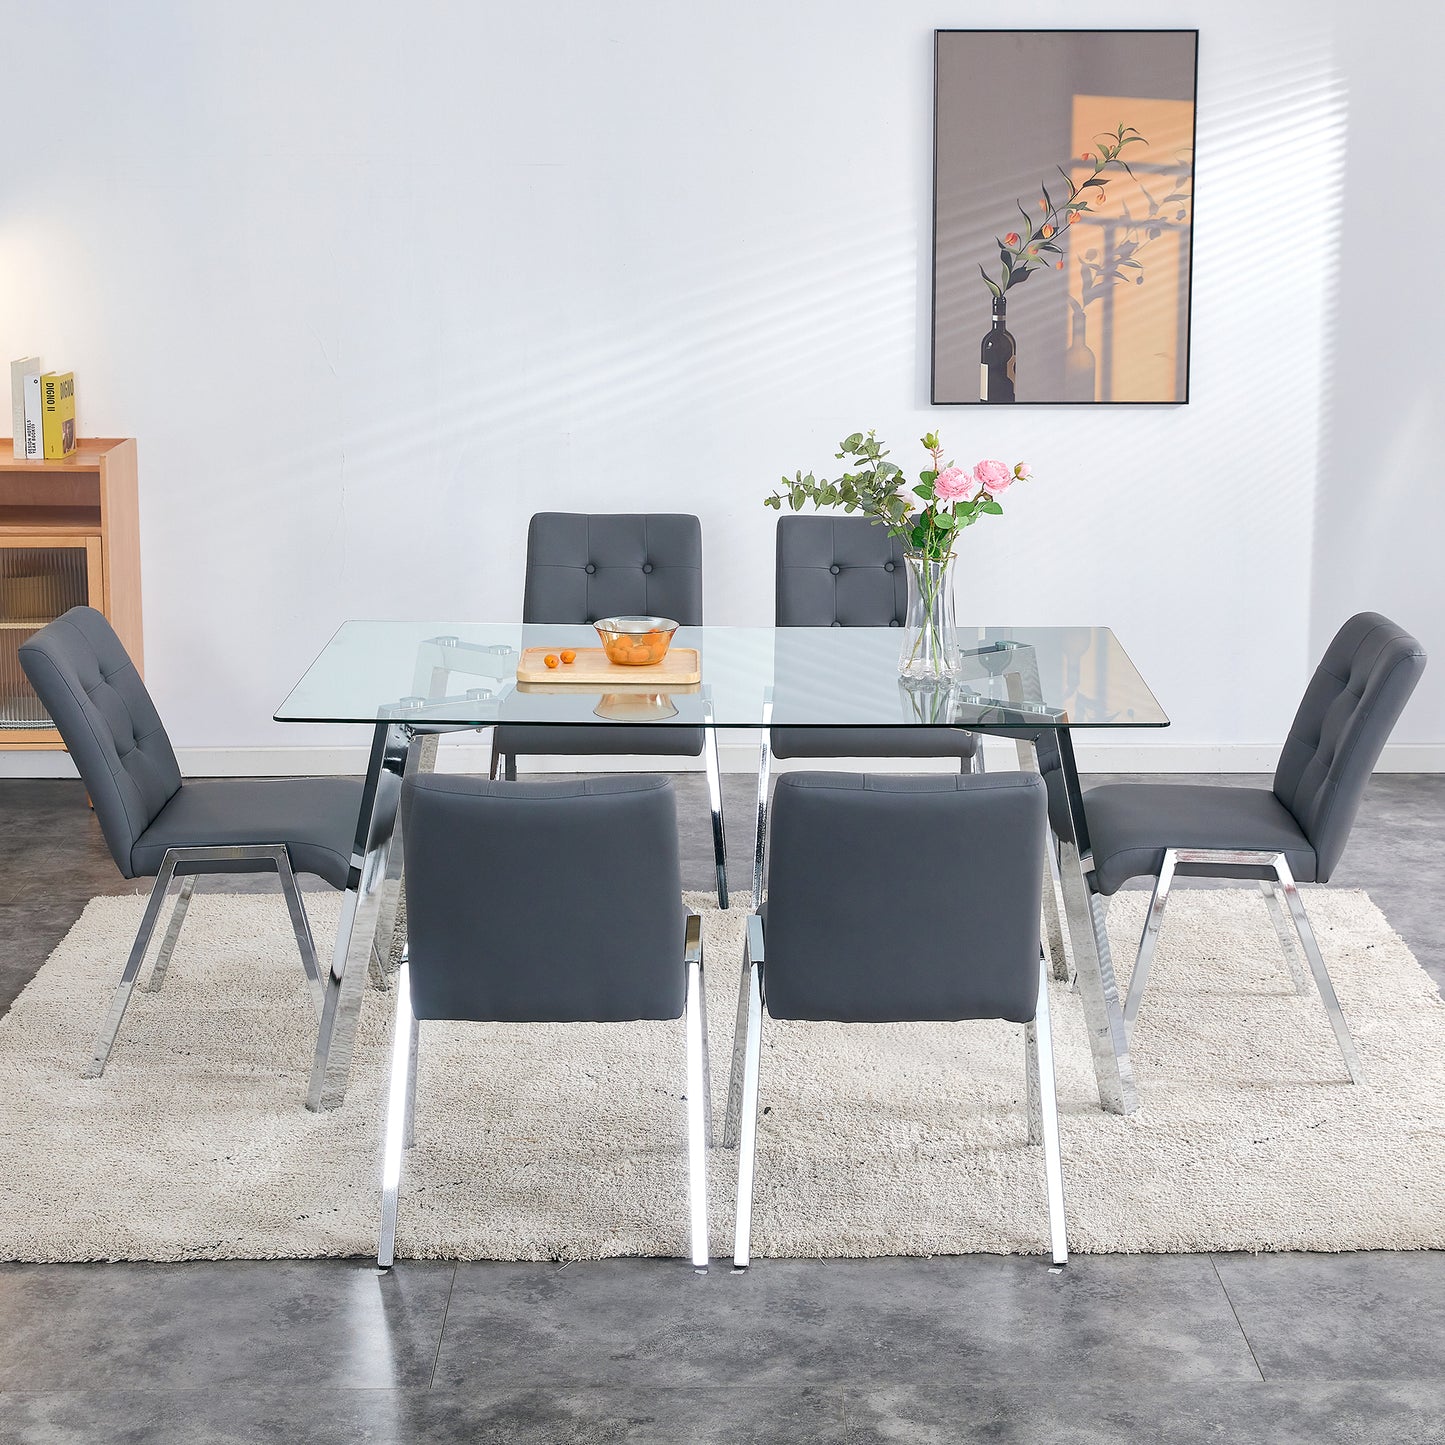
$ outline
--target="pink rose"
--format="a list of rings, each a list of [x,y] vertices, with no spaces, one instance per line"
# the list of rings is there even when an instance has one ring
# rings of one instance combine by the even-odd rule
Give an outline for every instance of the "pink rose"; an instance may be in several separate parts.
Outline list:
[[[1011,485],[1015,478],[1014,472],[1004,464],[996,460],[982,460],[975,466],[973,474],[974,480],[992,496],[1003,492]]]
[[[973,477],[961,467],[951,466],[938,474],[933,485],[935,497],[940,501],[950,503],[966,499],[973,489]]]
[[[1018,480],[1027,480],[1032,476],[1031,469],[1026,463],[1020,462],[1014,467],[1014,477]]]

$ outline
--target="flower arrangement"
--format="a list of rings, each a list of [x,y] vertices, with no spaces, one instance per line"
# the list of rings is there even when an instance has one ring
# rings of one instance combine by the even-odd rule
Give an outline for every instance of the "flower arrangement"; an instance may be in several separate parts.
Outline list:
[[[1038,226],[1020,201],[1017,205],[1026,225],[1025,232],[1011,231],[997,240],[1001,269],[997,281],[980,265],[979,269],[989,290],[997,297],[1026,281],[1033,272],[1042,268],[1064,270],[1063,250],[1058,242],[1059,232],[1076,221],[1080,214],[1092,211],[1091,200],[1104,200],[1108,179],[1104,173],[1113,165],[1134,177],[1122,153],[1129,144],[1149,144],[1135,128],[1119,125],[1114,133],[1104,133],[1097,137],[1098,152],[1084,152],[1082,161],[1093,166],[1092,174],[1078,184],[1059,166],[1067,191],[1066,197],[1056,201],[1042,185],[1039,207],[1043,214]]]
[[[999,515],[1004,510],[998,498],[1016,481],[1029,479],[1032,470],[1022,461],[1011,466],[993,459],[980,460],[971,470],[943,461],[943,447],[937,435],[929,433],[920,440],[931,457],[931,467],[920,472],[918,484],[908,488],[903,470],[886,459],[889,453],[871,430],[865,434],[856,432],[842,441],[836,458],[857,458],[863,465],[833,480],[799,472],[791,479],[782,477],[783,487],[764,499],[764,504],[780,511],[784,500],[794,512],[810,501],[817,508],[840,506],[847,512],[860,511],[904,541],[906,549],[915,556],[940,563],[952,556],[957,535],[984,515]]]

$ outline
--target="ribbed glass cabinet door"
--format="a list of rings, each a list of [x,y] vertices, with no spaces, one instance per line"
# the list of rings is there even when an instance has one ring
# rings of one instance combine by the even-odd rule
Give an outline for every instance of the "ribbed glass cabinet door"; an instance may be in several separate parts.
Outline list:
[[[98,538],[36,538],[0,543],[0,732],[50,728],[53,724],[26,679],[18,658],[19,646],[38,629],[76,605],[100,605],[100,550]]]

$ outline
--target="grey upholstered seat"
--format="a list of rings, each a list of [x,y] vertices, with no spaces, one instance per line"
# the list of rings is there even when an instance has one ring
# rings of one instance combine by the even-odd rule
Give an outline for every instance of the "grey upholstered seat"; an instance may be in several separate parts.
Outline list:
[[[103,1072],[172,878],[182,877],[181,891],[149,982],[153,991],[161,986],[199,873],[274,870],[279,874],[304,967],[316,990],[320,989],[320,971],[294,872],[313,873],[336,887],[345,887],[361,801],[360,784],[343,779],[183,781],[171,743],[137,669],[102,613],[78,606],[35,633],[18,650],[26,676],[52,718],[85,783],[110,852],[124,877],[156,876],[147,909],[86,1072],[91,1077]]]
[[[1265,788],[1177,784],[1103,784],[1085,793],[1095,891],[1109,897],[1133,877],[1158,875],[1166,848],[1229,850],[1246,849],[1285,853],[1295,881],[1315,881],[1316,854],[1293,815],[1274,793]],[[1195,872],[1234,877],[1274,877],[1269,869],[1244,870],[1242,865],[1205,865],[1197,865]]]
[[[646,615],[669,617],[683,626],[702,626],[702,538],[699,518],[682,513],[608,514],[537,513],[529,525],[523,609],[524,623],[589,624],[607,616]],[[515,780],[517,756],[705,756],[712,807],[719,905],[728,907],[720,776],[713,729],[659,724],[642,727],[508,724],[494,730],[494,772]]]
[[[1287,905],[1353,1081],[1363,1077],[1360,1064],[1297,888],[1298,881],[1327,882],[1340,858],[1370,775],[1425,666],[1425,652],[1417,640],[1380,614],[1362,613],[1348,620],[1333,639],[1310,682],[1283,747],[1271,789],[1193,785],[1103,785],[1083,795],[1094,894],[1107,898],[1132,877],[1155,876],[1155,889],[1125,1003],[1125,1024],[1133,1024],[1146,981],[1173,876],[1190,874],[1258,879],[1300,990],[1308,986],[1297,968],[1281,903]]]
[[[404,1136],[409,1145],[420,1020],[543,1022],[670,1020],[685,1016],[693,1264],[707,1264],[705,1151],[709,1126],[700,920],[683,908],[673,787],[668,779],[643,775],[526,783],[422,774],[404,782],[402,804],[408,949],[398,981],[378,1263],[392,1264]]]
[[[346,888],[360,804],[360,788],[353,780],[338,778],[263,779],[201,779],[187,782],[169,799],[132,847],[132,876],[153,876],[159,872],[168,849],[250,845],[284,839],[294,873],[315,875],[337,889]],[[243,859],[218,859],[201,872],[263,871],[269,864]],[[181,865],[176,872],[183,874],[190,870]]]
[[[749,1260],[763,1006],[773,1018],[857,1023],[999,1019],[1025,1024],[1038,1068],[1028,1070],[1029,1141],[1044,1144],[1053,1258],[1061,1264],[1067,1257],[1045,973],[1040,948],[1041,869],[1046,830],[1045,784],[1033,774],[899,776],[801,772],[780,778],[775,793],[766,908],[750,916],[724,1142],[740,1145],[735,1262],[741,1269]]]

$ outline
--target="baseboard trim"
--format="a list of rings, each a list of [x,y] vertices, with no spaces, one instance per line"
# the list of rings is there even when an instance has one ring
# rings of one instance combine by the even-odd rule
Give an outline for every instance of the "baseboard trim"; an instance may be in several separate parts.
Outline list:
[[[1277,746],[1242,744],[1178,744],[1161,742],[1096,742],[1076,734],[1076,750],[1083,773],[1271,773],[1277,759]],[[363,746],[178,748],[178,759],[185,776],[285,776],[361,774],[367,763],[367,749]],[[651,758],[533,758],[526,759],[526,771],[533,773],[596,771],[701,771],[701,759]],[[77,773],[68,754],[57,752],[0,752],[0,778],[74,778]],[[1380,773],[1445,773],[1445,745],[1387,745],[1377,768]],[[490,743],[471,731],[444,741],[438,757],[440,770],[448,772],[486,772],[490,758]],[[903,760],[847,759],[822,762],[776,762],[776,771],[849,768],[887,773],[946,769],[947,765]],[[725,772],[743,774],[756,772],[758,744],[745,733],[725,732],[719,746],[720,765]],[[992,770],[1017,767],[1014,744],[993,739],[986,744],[985,759]]]

